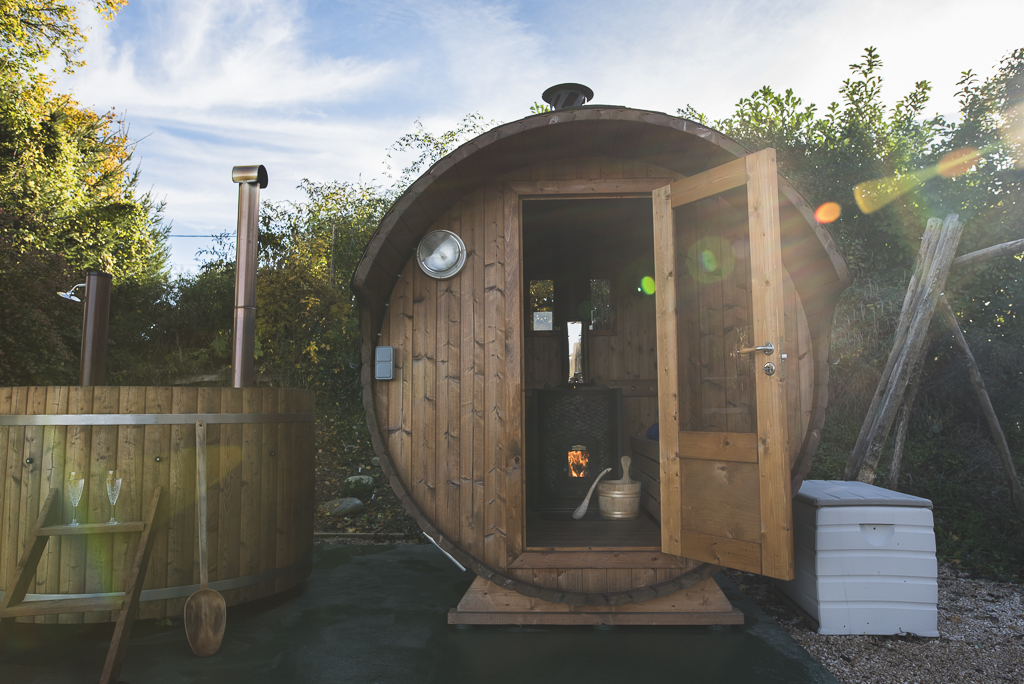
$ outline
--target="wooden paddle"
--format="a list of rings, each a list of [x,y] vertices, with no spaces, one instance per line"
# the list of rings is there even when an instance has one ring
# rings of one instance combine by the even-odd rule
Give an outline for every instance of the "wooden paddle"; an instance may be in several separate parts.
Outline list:
[[[207,509],[206,452],[206,423],[201,420],[196,422],[197,480],[197,498],[199,541],[199,563],[201,588],[188,598],[184,607],[184,621],[187,638],[194,653],[201,657],[213,655],[219,650],[224,635],[226,623],[226,604],[224,598],[216,591],[209,588],[208,569],[207,531],[206,527]]]

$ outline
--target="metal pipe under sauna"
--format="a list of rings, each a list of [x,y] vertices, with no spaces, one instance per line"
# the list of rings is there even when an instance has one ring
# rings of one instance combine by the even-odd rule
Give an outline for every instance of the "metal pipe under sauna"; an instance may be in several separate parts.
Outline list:
[[[80,385],[85,386],[105,386],[109,321],[110,301],[112,278],[111,274],[95,270],[86,271],[82,332],[80,371]]]
[[[236,275],[232,346],[232,387],[238,388],[252,386],[255,348],[255,310],[259,208],[259,190],[268,186],[268,174],[263,165],[235,166],[232,171],[232,181],[239,184],[238,217],[236,247]]]

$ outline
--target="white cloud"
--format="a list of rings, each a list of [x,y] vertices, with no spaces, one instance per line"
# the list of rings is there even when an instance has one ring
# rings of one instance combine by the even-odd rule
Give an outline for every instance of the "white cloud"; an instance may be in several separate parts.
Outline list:
[[[420,119],[429,131],[449,130],[467,111],[507,122],[524,116],[546,87],[562,81],[581,81],[596,90],[596,101],[673,113],[688,103],[715,118],[729,114],[737,100],[764,85],[787,89],[822,108],[838,97],[839,86],[868,44],[878,47],[884,62],[885,100],[891,104],[924,78],[934,83],[931,111],[955,113],[955,83],[961,70],[971,68],[985,76],[1002,55],[1021,45],[1018,0],[974,0],[969,13],[958,0],[744,0],[719,1],[601,0],[574,3],[543,0],[396,0],[380,6],[355,0],[149,0],[127,6],[108,28],[96,27],[85,55],[89,65],[58,85],[73,89],[83,104],[126,111],[134,135],[151,135],[137,148],[144,184],[166,198],[176,233],[233,231],[236,190],[228,179],[232,164],[263,163],[270,173],[269,199],[297,199],[300,179],[352,181],[380,177],[387,147]],[[174,263],[186,268],[196,245],[192,240],[174,243]]]

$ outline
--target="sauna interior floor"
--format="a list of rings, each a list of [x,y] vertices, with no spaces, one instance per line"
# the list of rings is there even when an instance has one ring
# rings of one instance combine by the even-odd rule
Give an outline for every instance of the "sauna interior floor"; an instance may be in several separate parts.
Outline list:
[[[655,550],[661,550],[661,534],[659,525],[644,513],[634,520],[606,520],[601,518],[598,510],[591,509],[582,520],[572,520],[571,513],[557,514],[542,514],[535,512],[527,512],[525,548],[536,550],[559,549],[587,550],[599,548],[633,548]]]
[[[132,684],[313,684],[325,683],[474,684],[547,684],[661,682],[713,682],[717,684],[837,684],[836,680],[732,584],[718,577],[726,596],[747,616],[745,625],[712,627],[686,626],[597,628],[593,626],[456,628],[447,624],[447,611],[457,604],[476,576],[459,570],[433,545],[319,546],[314,548],[313,573],[302,586],[279,596],[229,608],[223,645],[215,655],[200,659],[191,652],[180,620],[136,622],[120,680]],[[101,671],[113,625],[31,625],[18,623],[0,656],[1,684],[95,684]]]

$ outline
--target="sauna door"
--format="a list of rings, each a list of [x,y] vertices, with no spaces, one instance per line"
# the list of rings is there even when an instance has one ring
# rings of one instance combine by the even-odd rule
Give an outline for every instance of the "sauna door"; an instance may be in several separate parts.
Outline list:
[[[767,149],[653,191],[660,440],[662,551],[671,554],[782,579],[793,579],[792,519],[784,361],[783,279],[775,150]]]

